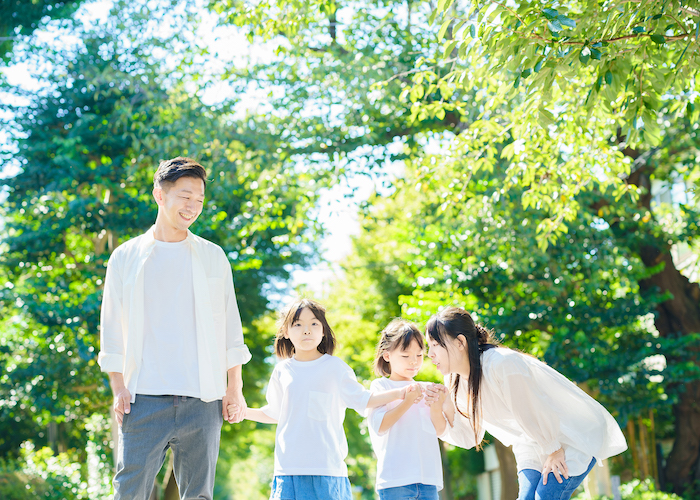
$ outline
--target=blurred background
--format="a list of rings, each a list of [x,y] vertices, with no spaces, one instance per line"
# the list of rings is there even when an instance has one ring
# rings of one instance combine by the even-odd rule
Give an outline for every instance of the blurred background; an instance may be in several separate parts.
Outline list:
[[[398,315],[420,324],[446,304],[466,307],[506,345],[536,356],[570,378],[609,409],[625,432],[630,449],[594,471],[578,498],[700,499],[700,307],[697,185],[700,177],[698,122],[698,2],[541,2],[258,0],[0,0],[0,499],[109,499],[116,438],[108,379],[98,368],[100,302],[107,259],[117,245],[147,230],[156,218],[151,179],[160,159],[193,156],[209,170],[204,211],[191,230],[223,247],[230,259],[251,362],[244,366],[245,395],[250,406],[263,405],[266,384],[275,362],[272,347],[277,312],[296,296],[314,297],[325,305],[343,357],[366,386],[374,377],[371,366],[380,330]],[[248,422],[224,426],[215,495],[217,499],[267,499],[273,467],[274,427]],[[441,444],[446,500],[514,500],[518,494],[512,451],[489,436],[483,453]],[[356,498],[374,499],[375,460],[363,418],[348,410],[349,474]],[[154,485],[153,500],[179,498],[169,456]],[[418,379],[442,381],[428,360]]]

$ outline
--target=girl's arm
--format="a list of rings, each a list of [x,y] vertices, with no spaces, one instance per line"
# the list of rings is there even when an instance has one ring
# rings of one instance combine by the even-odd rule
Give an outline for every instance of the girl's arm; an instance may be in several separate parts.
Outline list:
[[[246,411],[245,419],[261,423],[270,424],[277,424],[278,422],[277,420],[271,417],[266,414],[260,409],[247,408]]]
[[[414,385],[406,387],[404,399],[399,405],[385,413],[379,428],[378,433],[381,434],[389,430],[422,395],[420,386]]]
[[[262,409],[246,408],[245,415],[245,419],[261,423],[268,424],[278,424],[277,420],[269,416],[262,411]],[[229,405],[228,408],[229,413],[235,410],[235,405]]]
[[[406,387],[407,388],[395,389],[378,392],[372,392],[372,393],[365,408],[373,408],[387,404],[395,400],[404,398],[406,391],[408,387],[412,387],[416,384],[411,385]]]

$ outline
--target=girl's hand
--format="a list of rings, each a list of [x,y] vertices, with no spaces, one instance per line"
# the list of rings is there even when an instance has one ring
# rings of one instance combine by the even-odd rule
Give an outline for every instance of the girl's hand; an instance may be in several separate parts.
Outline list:
[[[425,401],[427,405],[431,406],[437,403],[440,408],[445,400],[447,396],[448,390],[445,386],[441,384],[436,384],[434,383],[427,386],[426,389]]]
[[[239,409],[238,405],[234,404],[228,404],[227,407],[228,414],[231,415],[235,414]],[[229,423],[235,423],[233,422],[229,421]]]
[[[423,396],[421,388],[419,384],[411,384],[405,388],[404,397],[404,401],[409,401],[415,404],[419,402]]]
[[[542,470],[542,477],[543,485],[547,484],[548,473],[552,472],[559,483],[563,482],[561,476],[563,475],[565,479],[569,478],[568,468],[565,461],[565,453],[562,447],[548,456]]]

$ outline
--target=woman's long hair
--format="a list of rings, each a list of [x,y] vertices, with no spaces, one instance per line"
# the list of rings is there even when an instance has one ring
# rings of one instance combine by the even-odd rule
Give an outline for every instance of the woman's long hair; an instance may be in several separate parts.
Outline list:
[[[442,347],[447,349],[447,338],[457,339],[458,335],[463,335],[466,340],[467,348],[467,355],[470,369],[468,380],[468,393],[470,402],[471,418],[460,409],[457,400],[457,396],[461,380],[460,375],[455,373],[450,377],[452,381],[451,390],[455,407],[458,412],[466,418],[471,419],[475,434],[476,448],[480,448],[479,434],[481,425],[480,385],[482,378],[481,353],[488,348],[496,346],[497,342],[492,331],[480,325],[475,324],[471,316],[466,310],[456,307],[448,307],[431,317],[426,326],[426,335],[435,341]]]

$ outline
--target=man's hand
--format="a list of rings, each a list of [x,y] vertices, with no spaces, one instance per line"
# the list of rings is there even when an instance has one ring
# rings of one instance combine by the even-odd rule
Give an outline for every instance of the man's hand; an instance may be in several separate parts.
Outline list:
[[[242,391],[234,389],[228,389],[222,401],[223,405],[222,413],[223,419],[231,423],[239,423],[245,418],[247,406],[244,396],[243,396]]]
[[[124,414],[130,414],[131,396],[130,391],[126,388],[122,374],[117,372],[109,372],[110,382],[113,392],[114,397],[113,408],[119,426],[122,427],[123,418]]]
[[[569,479],[568,468],[565,461],[565,453],[562,447],[548,456],[543,467],[542,476],[543,485],[547,484],[548,473],[552,472],[559,483],[563,482],[561,475],[566,479]]]

